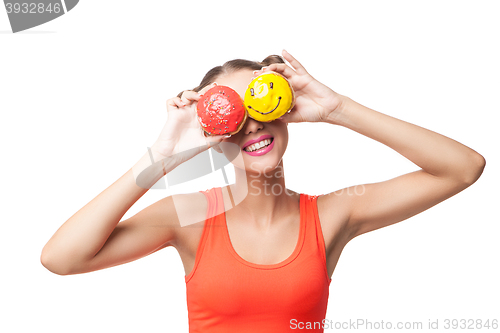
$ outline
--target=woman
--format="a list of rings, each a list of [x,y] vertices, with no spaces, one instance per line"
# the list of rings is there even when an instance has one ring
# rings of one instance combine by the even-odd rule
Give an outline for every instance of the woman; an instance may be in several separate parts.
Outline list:
[[[58,275],[76,274],[98,270],[136,260],[168,246],[175,246],[185,267],[190,332],[283,332],[306,327],[322,333],[321,321],[325,316],[331,277],[342,250],[349,241],[359,235],[399,222],[423,211],[465,189],[479,178],[485,165],[485,159],[472,149],[442,135],[367,108],[315,80],[295,58],[283,50],[283,56],[292,66],[287,66],[279,56],[270,56],[261,63],[239,60],[231,61],[208,72],[200,86],[167,101],[168,120],[158,139],[147,153],[124,175],[80,210],[60,227],[43,249],[41,259],[43,266]],[[309,196],[286,189],[282,158],[288,143],[287,124],[291,122],[324,122],[345,127],[385,144],[418,165],[421,169],[380,183],[362,185],[362,191],[349,188],[318,196]],[[268,123],[259,122],[249,118],[238,133],[229,137],[205,137],[196,117],[196,104],[203,92],[216,85],[230,86],[243,97],[250,80],[265,72],[278,72],[290,81],[296,93],[296,103],[293,109],[279,119]],[[240,159],[232,159],[236,177],[235,184],[210,190],[166,197],[128,219],[118,223],[128,209],[161,177],[185,161],[212,147],[220,153],[231,155],[237,146]],[[273,142],[256,157],[247,153],[249,145],[267,138]]]

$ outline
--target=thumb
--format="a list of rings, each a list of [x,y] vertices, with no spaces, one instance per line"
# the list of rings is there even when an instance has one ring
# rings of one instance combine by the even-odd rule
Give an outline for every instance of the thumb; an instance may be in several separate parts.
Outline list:
[[[211,148],[217,145],[223,140],[232,136],[227,134],[226,135],[208,136],[205,141],[206,141],[208,148]]]
[[[281,121],[287,123],[301,122],[302,121],[300,116],[295,112],[290,112],[286,113],[282,116],[278,118]]]
[[[205,87],[198,92],[198,93],[200,97],[204,95],[208,90],[218,85],[216,82],[214,82],[210,84]]]

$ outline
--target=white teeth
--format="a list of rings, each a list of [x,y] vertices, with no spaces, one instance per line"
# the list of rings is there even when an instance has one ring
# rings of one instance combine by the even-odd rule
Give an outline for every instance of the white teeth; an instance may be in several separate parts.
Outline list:
[[[245,148],[244,150],[250,152],[261,148],[265,146],[270,144],[271,143],[271,139],[266,139],[251,145]]]

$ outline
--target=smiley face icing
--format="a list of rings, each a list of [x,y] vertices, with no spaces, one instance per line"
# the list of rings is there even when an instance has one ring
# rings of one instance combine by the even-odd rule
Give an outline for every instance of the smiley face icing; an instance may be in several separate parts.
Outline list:
[[[265,73],[254,78],[248,86],[244,98],[244,104],[250,117],[258,121],[265,122],[270,122],[282,116],[294,106],[294,92],[290,84],[286,78],[279,74],[275,73]]]

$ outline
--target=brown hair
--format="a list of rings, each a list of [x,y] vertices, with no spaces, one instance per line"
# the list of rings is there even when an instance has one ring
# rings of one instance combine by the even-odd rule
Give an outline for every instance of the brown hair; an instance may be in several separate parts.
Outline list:
[[[263,67],[275,63],[285,63],[282,57],[278,55],[270,55],[260,62],[251,61],[242,59],[236,59],[228,61],[221,66],[217,66],[208,71],[198,86],[191,90],[198,92],[210,84],[214,82],[218,77],[232,73],[242,69],[259,70]],[[181,97],[182,92],[176,97]]]

